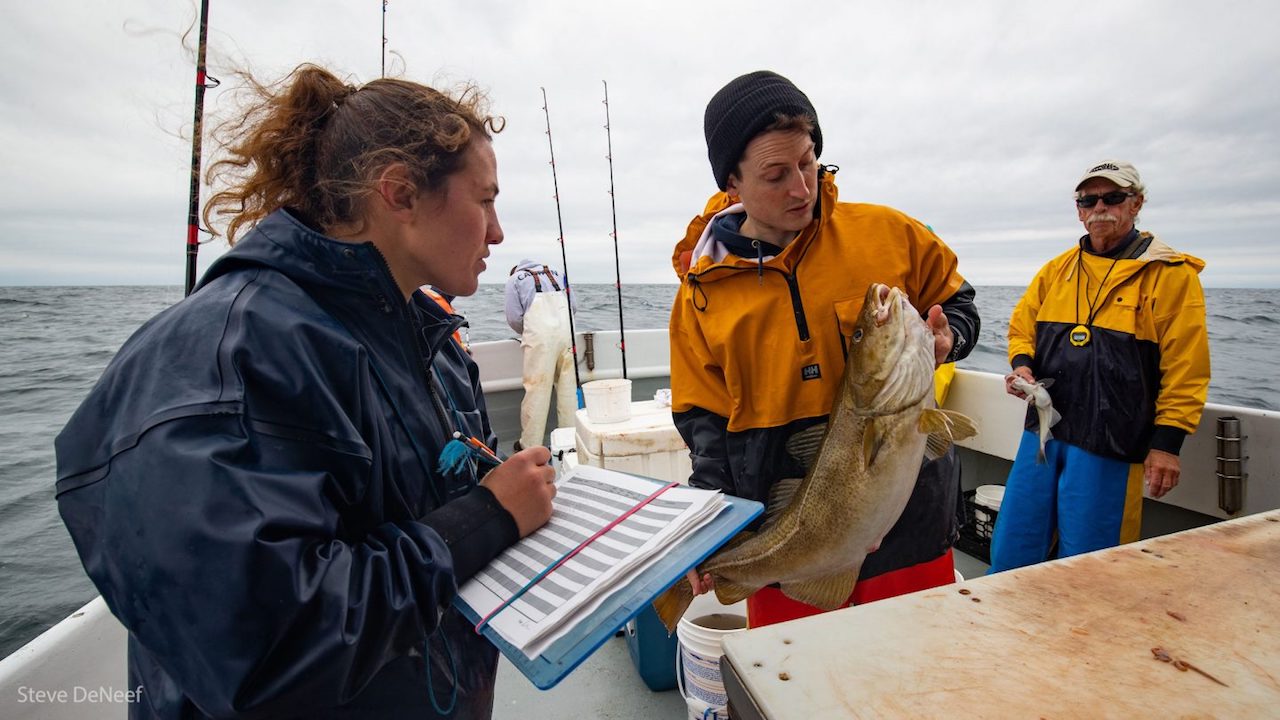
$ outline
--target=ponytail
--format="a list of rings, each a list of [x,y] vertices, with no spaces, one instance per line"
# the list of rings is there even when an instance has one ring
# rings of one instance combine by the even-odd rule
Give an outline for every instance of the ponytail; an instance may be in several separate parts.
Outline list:
[[[361,220],[363,201],[372,193],[374,180],[388,164],[405,163],[419,191],[437,190],[461,166],[463,153],[477,133],[486,140],[501,129],[501,119],[488,116],[486,97],[474,88],[467,88],[457,100],[428,86],[397,79],[379,79],[359,87],[344,82],[327,70],[304,63],[280,82],[267,87],[242,74],[254,99],[247,113],[220,126],[215,136],[225,156],[210,166],[205,180],[220,188],[206,203],[203,215],[206,225],[217,234],[216,223],[225,219],[227,242],[232,245],[240,232],[280,208],[290,208],[321,229]]]

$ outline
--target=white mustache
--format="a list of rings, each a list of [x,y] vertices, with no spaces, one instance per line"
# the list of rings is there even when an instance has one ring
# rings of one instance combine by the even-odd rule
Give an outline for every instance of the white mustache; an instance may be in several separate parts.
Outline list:
[[[1119,218],[1110,214],[1105,213],[1091,216],[1086,221],[1086,223],[1105,222],[1119,222]]]

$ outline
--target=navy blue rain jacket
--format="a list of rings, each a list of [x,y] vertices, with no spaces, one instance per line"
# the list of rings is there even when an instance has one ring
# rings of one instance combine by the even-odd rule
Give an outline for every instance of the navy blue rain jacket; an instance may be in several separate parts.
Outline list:
[[[449,338],[460,321],[418,293],[406,304],[381,254],[370,244],[337,243],[280,211],[269,216],[211,267],[194,294],[146,323],[122,348],[56,440],[58,507],[88,574],[129,633],[129,689],[142,685],[141,701],[130,708],[132,717],[355,718],[432,717],[457,694],[453,717],[489,716],[497,652],[448,605],[457,587],[519,536],[515,522],[470,472],[442,477],[436,459],[454,427],[493,443],[475,365]]]

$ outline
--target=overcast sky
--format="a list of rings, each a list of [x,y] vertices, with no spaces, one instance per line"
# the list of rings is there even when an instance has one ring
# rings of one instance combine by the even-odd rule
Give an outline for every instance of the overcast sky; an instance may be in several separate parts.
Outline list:
[[[391,0],[387,7],[388,73],[442,87],[470,80],[485,88],[508,126],[496,139],[505,243],[495,249],[482,282],[499,282],[523,256],[561,263],[540,87],[548,92],[570,275],[579,282],[613,282],[614,264],[602,79],[609,87],[622,282],[674,282],[670,249],[715,187],[705,154],[701,115],[709,97],[727,81],[744,72],[769,68],[791,78],[815,102],[824,135],[823,162],[839,165],[840,199],[890,204],[930,224],[959,254],[961,272],[976,285],[1026,284],[1037,268],[1080,236],[1070,191],[1085,168],[1106,157],[1135,163],[1150,190],[1140,226],[1209,263],[1201,278],[1207,286],[1277,287],[1280,281],[1280,61],[1280,3],[1268,2],[883,2],[680,2]],[[172,0],[6,2],[0,33],[0,285],[182,284],[195,60],[180,43],[199,6]],[[206,112],[227,110],[232,67],[247,67],[261,80],[275,80],[303,60],[321,63],[359,83],[380,76],[382,1],[211,0],[209,73],[226,81],[206,95]],[[225,249],[220,239],[200,248],[200,271]]]

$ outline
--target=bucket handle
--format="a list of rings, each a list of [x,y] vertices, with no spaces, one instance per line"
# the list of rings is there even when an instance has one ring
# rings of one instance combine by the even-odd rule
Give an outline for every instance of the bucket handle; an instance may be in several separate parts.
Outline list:
[[[675,657],[675,675],[677,682],[677,687],[680,694],[683,699],[688,700],[684,684],[683,676],[682,648],[678,642]]]
[[[689,699],[685,689],[683,677],[683,646],[677,643],[677,649],[675,661],[675,673],[678,690],[681,696],[686,702],[686,708]],[[719,708],[708,705],[704,710],[702,716],[702,720],[720,720]],[[728,718],[727,711],[725,717]]]

